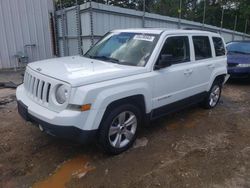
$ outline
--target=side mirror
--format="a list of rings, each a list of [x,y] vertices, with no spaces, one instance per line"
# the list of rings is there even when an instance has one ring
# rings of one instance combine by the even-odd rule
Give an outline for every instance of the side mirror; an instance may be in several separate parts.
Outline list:
[[[156,65],[155,64],[155,69],[157,70],[163,68],[168,67],[172,65],[171,62],[172,55],[168,54],[161,54],[159,59]]]

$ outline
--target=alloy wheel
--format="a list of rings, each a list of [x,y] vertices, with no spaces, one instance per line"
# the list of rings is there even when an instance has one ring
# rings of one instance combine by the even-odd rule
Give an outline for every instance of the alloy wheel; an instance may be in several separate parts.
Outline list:
[[[220,91],[221,93],[220,89],[221,90],[220,86],[216,85],[214,85],[211,91],[209,98],[209,105],[212,107],[216,106],[216,104],[217,104],[220,97]]]
[[[117,115],[113,120],[109,130],[109,141],[112,146],[116,148],[120,148],[124,147],[130,143],[130,142],[133,138],[136,132],[137,126],[137,118],[136,116],[133,112],[129,111],[124,111]]]

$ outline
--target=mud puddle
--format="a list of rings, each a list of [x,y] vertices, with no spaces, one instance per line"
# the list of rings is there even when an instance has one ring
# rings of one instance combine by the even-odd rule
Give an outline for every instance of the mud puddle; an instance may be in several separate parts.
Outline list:
[[[96,168],[94,167],[89,165],[89,163],[86,157],[87,156],[77,156],[77,157],[67,161],[60,165],[54,173],[46,179],[42,181],[36,183],[31,187],[36,188],[42,188],[49,187],[58,188],[62,188],[66,186],[66,182],[67,183],[73,178],[81,178],[85,176],[88,172],[93,170]]]

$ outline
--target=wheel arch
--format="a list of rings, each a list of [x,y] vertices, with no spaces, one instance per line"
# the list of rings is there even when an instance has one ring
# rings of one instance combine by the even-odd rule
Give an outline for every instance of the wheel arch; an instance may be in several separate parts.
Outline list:
[[[104,114],[103,117],[104,119],[104,117],[109,111],[118,106],[124,104],[131,104],[137,106],[141,111],[142,115],[146,114],[146,108],[145,99],[143,95],[141,94],[136,94],[138,95],[134,95],[119,99],[112,102],[108,105]]]
[[[214,82],[217,81],[221,83],[222,85],[224,83],[225,79],[225,78],[227,74],[223,73],[215,75],[214,75],[210,81],[209,87],[207,89],[208,92],[211,88]]]
[[[95,98],[93,105],[93,110],[89,115],[86,122],[86,126],[85,128],[93,130],[94,129],[98,129],[100,125],[106,111],[109,110],[116,105],[128,103],[135,104],[133,105],[139,106],[140,109],[142,109],[142,113],[145,114],[150,112],[152,107],[152,96],[147,84],[140,85],[136,84],[131,84],[133,85],[125,85],[110,89],[106,90],[104,90],[98,94]]]
[[[214,83],[216,81],[220,83],[220,84],[224,84],[222,83],[226,80],[225,79],[226,74],[223,74],[216,76],[214,80]]]
[[[101,120],[99,124],[103,123],[102,122],[107,116],[111,110],[121,105],[126,104],[130,104],[136,106],[141,111],[142,119],[143,117],[142,121],[145,122],[146,120],[146,106],[145,99],[144,95],[140,94],[135,94],[137,95],[133,95],[122,98],[115,100],[108,104],[102,116]],[[99,125],[98,130],[100,127]]]

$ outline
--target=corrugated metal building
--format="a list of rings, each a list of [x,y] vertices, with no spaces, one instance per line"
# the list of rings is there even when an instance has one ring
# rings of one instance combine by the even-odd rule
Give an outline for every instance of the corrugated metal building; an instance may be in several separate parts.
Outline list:
[[[53,0],[0,0],[0,69],[9,68],[13,68],[18,66],[18,58],[22,57],[24,61],[28,57],[28,61],[33,61],[53,57],[52,38],[50,19],[51,13],[55,12],[54,11]]]
[[[91,45],[95,43],[99,38],[107,32],[113,29],[122,28],[130,28],[153,27],[158,27],[174,29],[180,28],[193,28],[209,30],[220,32],[224,38],[226,42],[237,40],[250,39],[250,35],[226,29],[222,29],[217,27],[187,20],[181,19],[180,24],[178,18],[174,18],[151,13],[144,13],[140,11],[111,6],[93,2],[91,3],[86,3],[78,6],[67,8],[63,10],[57,11],[58,44],[60,56],[74,55],[79,54],[82,48],[83,53],[87,51]]]

